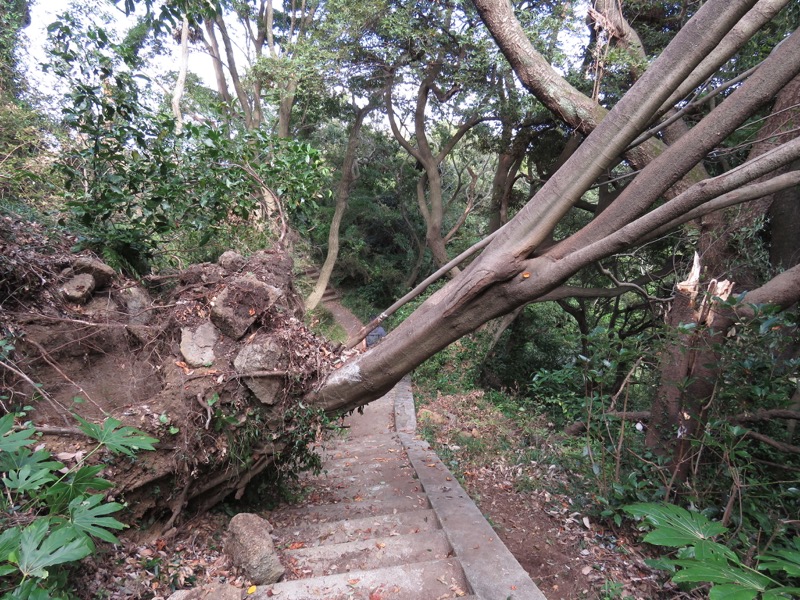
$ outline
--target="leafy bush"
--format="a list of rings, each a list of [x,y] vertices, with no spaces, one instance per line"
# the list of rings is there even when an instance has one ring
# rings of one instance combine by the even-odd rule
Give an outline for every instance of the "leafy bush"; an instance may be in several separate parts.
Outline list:
[[[95,540],[116,543],[120,542],[112,531],[121,529],[125,526],[111,515],[122,509],[123,505],[117,502],[107,502],[102,492],[111,488],[113,484],[99,476],[104,465],[89,465],[88,460],[101,449],[130,456],[139,450],[151,450],[157,440],[112,418],[107,418],[101,426],[76,417],[81,431],[98,443],[71,469],[55,459],[46,450],[30,450],[35,430],[29,421],[19,428],[14,428],[15,414],[8,414],[0,419],[0,472],[2,476],[3,492],[0,498],[0,524],[4,530],[0,537],[0,593],[3,600],[42,600],[71,598],[66,578],[69,565],[96,551]]]
[[[84,243],[97,248],[111,265],[144,273],[158,250],[183,232],[203,232],[195,244],[202,247],[230,223],[244,223],[258,213],[261,219],[284,220],[283,207],[302,226],[309,212],[314,211],[328,173],[320,153],[305,142],[277,138],[263,130],[248,130],[222,113],[212,114],[201,123],[186,122],[180,130],[173,117],[150,107],[139,82],[149,80],[138,72],[138,59],[128,46],[114,42],[103,28],[83,25],[66,16],[49,27],[53,43],[51,68],[68,83],[70,90],[63,110],[66,124],[78,137],[63,154],[57,168],[66,176],[66,203],[86,232]],[[275,228],[256,223],[254,227]]]
[[[794,598],[800,591],[800,587],[788,584],[793,578],[795,585],[800,574],[800,537],[796,537],[785,547],[767,551],[757,556],[755,566],[751,566],[746,558],[716,540],[728,532],[727,528],[717,522],[710,521],[705,515],[670,504],[641,503],[625,506],[625,511],[634,517],[642,519],[653,528],[643,539],[650,544],[676,549],[675,558],[664,558],[649,562],[652,566],[673,572],[672,581],[676,583],[685,583],[695,587],[699,584],[711,584],[709,595],[710,600],[740,600]]]

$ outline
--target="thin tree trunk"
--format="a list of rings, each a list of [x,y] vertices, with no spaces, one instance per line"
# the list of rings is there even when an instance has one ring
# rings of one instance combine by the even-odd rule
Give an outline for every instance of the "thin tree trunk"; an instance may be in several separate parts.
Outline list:
[[[360,141],[360,133],[365,117],[375,108],[375,104],[371,103],[364,108],[356,109],[354,122],[350,131],[341,173],[341,177],[337,186],[335,210],[329,230],[327,254],[314,289],[305,302],[305,307],[307,311],[313,310],[319,304],[326,289],[338,257],[339,245],[339,233],[341,222],[347,207],[350,192],[353,184],[357,180],[356,158]]]
[[[176,120],[176,132],[181,133],[183,126],[183,121],[181,109],[181,100],[184,90],[188,67],[189,49],[188,41],[189,35],[189,23],[188,16],[184,13],[181,32],[181,47],[179,72],[172,98],[172,104],[173,114]]]

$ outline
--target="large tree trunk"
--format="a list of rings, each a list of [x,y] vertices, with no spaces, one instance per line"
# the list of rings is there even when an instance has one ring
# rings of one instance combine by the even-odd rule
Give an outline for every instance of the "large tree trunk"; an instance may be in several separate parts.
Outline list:
[[[181,34],[181,55],[179,71],[172,99],[172,103],[173,114],[176,120],[176,131],[181,132],[183,125],[183,121],[181,109],[181,99],[184,92],[186,78],[188,67],[189,48],[188,44],[189,34],[189,23],[188,16],[184,14],[182,23]]]
[[[673,474],[672,485],[680,485],[688,475],[691,445],[696,433],[703,429],[709,405],[712,401],[719,374],[713,366],[719,364],[719,348],[725,341],[725,331],[705,321],[708,317],[698,311],[696,295],[702,274],[696,271],[690,286],[692,294],[687,294],[686,283],[678,285],[676,299],[666,319],[668,329],[679,332],[688,324],[696,326],[691,332],[676,334],[676,339],[661,355],[661,379],[651,407],[652,419],[646,442],[655,453],[668,457]],[[731,245],[732,238],[766,215],[779,194],[768,194],[735,210],[721,210],[706,216],[700,223],[699,249],[706,281],[713,277],[733,277],[738,290],[754,289],[762,284],[756,265],[737,258]],[[800,77],[795,77],[778,95],[770,117],[764,121],[750,154],[751,160],[797,137],[793,126],[798,110],[796,106],[800,93]],[[798,222],[787,217],[786,222],[772,223],[773,231],[778,231],[777,240],[781,241],[782,229],[797,233]],[[718,290],[708,289],[708,297],[727,297]],[[781,174],[792,168],[788,165],[772,174]],[[797,190],[795,186],[782,191],[785,195]],[[766,185],[769,176],[760,179]],[[732,270],[731,266],[738,262],[739,266]],[[711,287],[717,283],[711,279]]]
[[[584,266],[635,245],[663,225],[675,226],[682,215],[794,160],[800,152],[800,144],[785,143],[780,153],[767,154],[730,173],[691,185],[654,210],[650,208],[710,151],[800,72],[800,32],[788,37],[749,79],[718,108],[672,146],[660,152],[610,207],[581,230],[538,255],[534,254],[564,214],[645,128],[664,102],[755,2],[712,0],[705,4],[617,105],[602,119],[566,163],[495,237],[480,257],[430,298],[385,339],[378,350],[367,353],[334,373],[313,399],[328,409],[355,407],[378,397],[410,370],[442,348],[486,322],[525,303],[542,299]],[[487,4],[490,0],[476,0],[476,4]],[[502,26],[513,27],[504,20]]]

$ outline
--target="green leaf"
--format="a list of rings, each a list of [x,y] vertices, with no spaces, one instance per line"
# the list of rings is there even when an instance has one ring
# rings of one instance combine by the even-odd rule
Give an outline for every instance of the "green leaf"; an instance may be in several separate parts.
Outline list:
[[[118,538],[106,529],[112,529],[121,530],[126,526],[114,518],[106,516],[120,510],[124,507],[117,502],[104,503],[102,495],[96,494],[81,498],[77,498],[69,504],[70,522],[74,528],[83,533],[113,544],[120,544]]]
[[[94,466],[85,466],[73,472],[63,479],[51,486],[47,491],[45,498],[52,511],[58,513],[65,509],[72,500],[87,493],[91,490],[100,491],[112,488],[114,484],[104,479],[97,477],[98,473],[103,470],[104,465],[96,465]]]
[[[54,471],[64,468],[64,464],[60,462],[50,460],[51,456],[49,452],[41,450],[33,452],[28,448],[22,448],[15,452],[3,452],[0,456],[0,472],[7,472],[20,469],[26,465],[32,468],[48,469]]]
[[[644,540],[651,544],[678,548],[689,545],[695,549],[695,556],[699,559],[719,557],[723,557],[738,563],[738,557],[730,549],[710,539],[727,531],[726,527],[718,523],[709,521],[703,514],[691,512],[675,505],[651,503],[640,503],[627,506],[623,510],[636,517],[642,518],[656,528],[645,536]]]
[[[30,426],[20,431],[12,431],[14,420],[14,415],[9,413],[0,419],[0,452],[13,452],[25,446],[30,443],[29,438],[34,434],[34,429]]]
[[[1,478],[6,487],[21,492],[30,492],[38,489],[47,483],[56,479],[49,469],[38,469],[34,470],[30,465],[25,465],[21,470],[8,471],[8,476]]]
[[[772,589],[765,591],[762,595],[762,600],[791,600],[800,597],[800,588],[796,587],[781,587],[779,588]]]
[[[61,528],[49,532],[51,522],[48,518],[40,517],[23,530],[20,539],[18,560],[15,561],[20,571],[26,577],[46,578],[48,574],[47,568],[57,565],[79,560],[87,556],[91,552],[85,537],[76,537],[76,532],[70,528]]]
[[[14,527],[7,529],[0,534],[0,561],[7,561],[10,554],[18,547],[20,539],[20,531],[18,527]]]
[[[705,582],[719,584],[734,584],[759,591],[764,591],[771,581],[768,577],[759,574],[728,563],[724,561],[716,561],[708,560],[700,561],[693,559],[687,560],[676,560],[674,564],[684,567],[673,576],[673,581],[677,583],[682,582]]]
[[[709,600],[753,600],[758,594],[758,590],[747,589],[735,584],[723,584],[713,586],[709,593]]]
[[[80,423],[79,428],[88,436],[93,438],[113,452],[133,456],[137,450],[154,450],[153,444],[158,442],[158,439],[149,436],[140,430],[127,426],[119,427],[122,422],[109,416],[101,426],[87,421],[77,415],[73,415]]]
[[[758,557],[759,560],[758,569],[772,572],[783,571],[792,577],[800,577],[800,536],[793,538],[792,544],[794,548],[779,549],[770,551]]]

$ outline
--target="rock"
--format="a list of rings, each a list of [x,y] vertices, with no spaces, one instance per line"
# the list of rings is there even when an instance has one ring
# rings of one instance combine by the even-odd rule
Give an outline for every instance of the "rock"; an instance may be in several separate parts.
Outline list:
[[[85,303],[91,295],[96,286],[95,278],[89,274],[79,274],[74,277],[64,284],[60,289],[61,292],[67,301],[79,303]]]
[[[228,274],[220,266],[206,263],[191,265],[186,269],[180,273],[179,281],[183,284],[214,284],[220,282]]]
[[[418,417],[419,421],[428,421],[435,424],[439,425],[443,425],[448,423],[448,419],[444,416],[428,409],[423,408],[418,411]]]
[[[83,314],[98,322],[106,322],[116,317],[119,313],[119,307],[107,294],[103,294],[102,297],[92,297],[83,309]]]
[[[228,250],[219,257],[217,261],[218,264],[227,271],[232,272],[236,272],[240,271],[247,261],[243,256],[234,251]]]
[[[122,297],[126,305],[129,324],[142,326],[149,324],[152,318],[152,312],[149,310],[152,306],[152,300],[146,290],[138,286],[124,288],[121,292]]]
[[[247,513],[241,513],[234,516],[230,522],[224,550],[229,559],[234,566],[241,568],[245,577],[257,585],[268,585],[276,582],[283,576],[285,569],[280,563],[271,536],[272,527],[268,522],[255,514]]]
[[[116,275],[114,269],[97,259],[87,256],[82,256],[77,258],[73,264],[73,269],[76,274],[90,274],[95,280],[97,288],[102,288],[108,286]]]
[[[231,585],[217,582],[209,584],[189,590],[179,590],[170,595],[167,600],[240,600],[242,596],[242,590]]]
[[[190,327],[185,327],[181,329],[181,335],[180,350],[186,363],[192,367],[210,366],[215,361],[214,347],[218,338],[217,330],[211,322],[206,322],[194,328]]]
[[[279,289],[262,282],[252,275],[248,274],[234,279],[229,286],[225,287],[212,301],[211,316],[212,321],[224,335],[236,340],[240,339],[263,311],[270,307],[283,296],[283,292]]]
[[[257,336],[253,341],[242,349],[234,360],[234,367],[238,373],[243,374],[261,371],[271,371],[281,369],[284,356],[284,351],[282,347],[272,340],[265,336]],[[282,377],[261,377],[245,377],[244,382],[257,398],[264,404],[271,405],[277,401],[279,392],[283,386]]]

